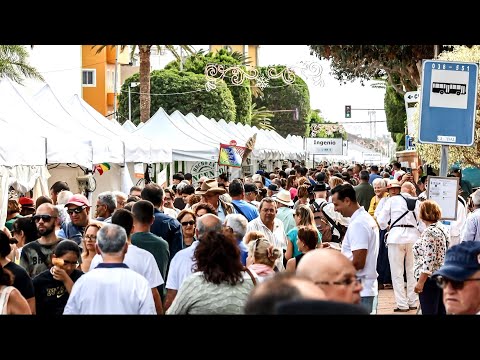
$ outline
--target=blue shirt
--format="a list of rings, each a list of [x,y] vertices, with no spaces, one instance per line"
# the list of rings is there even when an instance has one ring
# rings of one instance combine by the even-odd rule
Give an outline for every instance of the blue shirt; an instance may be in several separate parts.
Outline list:
[[[244,242],[243,243],[242,239],[238,239],[237,242],[240,249],[240,255],[241,261],[244,266],[246,266],[246,260],[248,256],[248,249]]]
[[[232,204],[235,204],[240,210],[242,215],[243,214],[245,216],[248,221],[250,221],[258,217],[259,215],[258,210],[255,206],[250,204],[243,200],[232,200]],[[236,208],[237,213],[241,213],[240,212],[238,212]]]
[[[155,220],[151,227],[150,232],[156,235],[161,237],[168,242],[169,246],[170,256],[170,261],[175,254],[183,248],[183,236],[182,232],[181,225],[178,220],[171,217],[167,215],[155,208],[154,211]]]
[[[84,229],[84,227],[80,227],[76,226],[71,222],[67,223],[64,223],[61,229],[65,238],[68,239],[75,241],[78,245],[80,245],[82,240]]]
[[[370,174],[369,177],[369,181],[368,181],[370,185],[372,185],[374,180],[378,178],[383,178],[380,175],[376,174]]]

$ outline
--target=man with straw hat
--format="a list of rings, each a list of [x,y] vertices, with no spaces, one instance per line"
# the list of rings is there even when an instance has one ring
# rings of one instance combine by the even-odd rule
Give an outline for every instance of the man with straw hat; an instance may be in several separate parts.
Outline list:
[[[201,201],[211,204],[217,211],[217,215],[223,222],[227,214],[235,213],[233,205],[230,204],[220,199],[220,195],[225,194],[226,190],[223,188],[218,186],[218,182],[214,179],[208,179],[203,182],[199,190],[195,190],[195,195],[201,195]],[[195,211],[195,205],[191,209]]]

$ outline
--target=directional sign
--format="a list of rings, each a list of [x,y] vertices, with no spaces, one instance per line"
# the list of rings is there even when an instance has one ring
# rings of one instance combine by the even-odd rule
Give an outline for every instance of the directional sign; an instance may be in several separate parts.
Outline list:
[[[413,135],[414,134],[414,130],[413,115],[414,114],[416,109],[414,105],[415,104],[419,102],[420,98],[420,93],[417,91],[412,91],[405,93],[404,98],[407,117],[407,129],[409,135]]]
[[[470,63],[428,60],[424,60],[423,65],[419,136],[419,143],[427,143],[448,145],[469,146],[473,145],[474,139],[478,75],[478,64]]]

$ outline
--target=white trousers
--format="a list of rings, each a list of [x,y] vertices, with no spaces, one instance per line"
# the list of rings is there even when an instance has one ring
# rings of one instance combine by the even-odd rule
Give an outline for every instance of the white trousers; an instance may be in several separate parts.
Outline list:
[[[414,277],[414,266],[413,243],[409,243],[407,244],[388,244],[388,254],[390,265],[395,300],[398,308],[407,309],[412,306],[416,306],[416,302],[418,298],[417,294],[414,291],[416,281]],[[404,279],[404,263],[405,261],[405,266],[407,282],[407,290],[405,294]]]

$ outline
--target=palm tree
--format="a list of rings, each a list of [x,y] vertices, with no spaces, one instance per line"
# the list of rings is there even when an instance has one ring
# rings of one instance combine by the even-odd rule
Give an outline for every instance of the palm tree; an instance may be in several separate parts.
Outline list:
[[[44,81],[42,75],[34,68],[27,63],[29,54],[23,45],[0,45],[0,78],[6,77],[22,85],[23,78],[27,77]]]
[[[140,64],[139,68],[140,78],[140,121],[145,122],[150,118],[150,105],[151,101],[150,94],[150,58],[152,46],[156,46],[159,53],[168,50],[176,57],[174,58],[181,60],[181,56],[177,51],[175,45],[130,45],[131,49],[130,57],[133,60],[135,56],[135,51],[138,46]],[[180,49],[184,50],[189,54],[195,53],[195,51],[191,45],[180,45]],[[91,48],[98,47],[96,54],[100,52],[108,45],[95,45]],[[121,45],[121,51],[122,51],[129,45]],[[115,47],[115,44],[110,46]]]
[[[256,108],[257,103],[253,103],[252,106],[252,110],[251,127],[255,126],[260,129],[269,130],[275,130],[275,129],[271,124],[271,118],[274,117],[274,114],[263,106],[257,109]]]

